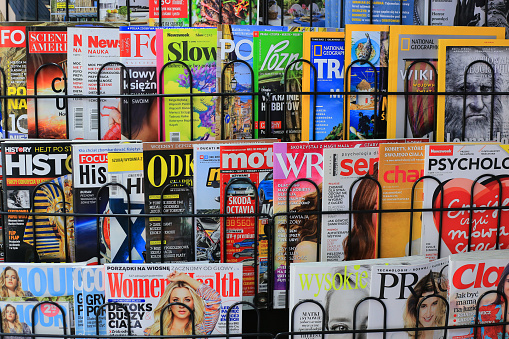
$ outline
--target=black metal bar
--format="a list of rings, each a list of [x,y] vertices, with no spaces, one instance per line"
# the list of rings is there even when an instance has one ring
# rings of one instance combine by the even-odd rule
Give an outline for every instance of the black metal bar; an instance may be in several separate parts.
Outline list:
[[[62,316],[63,328],[63,338],[66,338],[67,330],[67,326],[65,310],[57,302],[51,301],[41,301],[36,304],[32,310],[31,315],[32,330],[32,334],[36,334],[35,327],[35,316],[36,312],[35,311],[40,307],[45,304],[49,304],[53,306],[58,308]]]
[[[312,299],[304,299],[295,304],[291,311],[290,324],[290,331],[293,332],[295,331],[295,313],[298,307],[304,304],[314,304],[319,307],[321,311],[322,318],[321,330],[324,331],[326,330],[326,324],[325,317],[326,313],[325,309],[323,305],[317,301]],[[323,333],[322,335],[322,339],[326,338],[325,337]],[[293,338],[293,335],[290,337]]]
[[[8,87],[7,83],[5,70],[1,67],[0,68],[1,77],[2,81],[2,91],[4,98],[2,98],[2,105],[1,114],[3,114],[2,119],[2,121],[4,132],[3,138],[8,139],[9,139],[8,122],[8,115],[7,94],[7,87]]]
[[[354,331],[357,327],[356,325],[357,319],[357,312],[359,307],[363,302],[372,300],[377,302],[382,306],[383,312],[383,325],[382,330],[383,336],[381,338],[386,339],[386,336],[387,332],[385,331],[387,328],[387,308],[385,304],[380,298],[372,297],[365,297],[357,302],[354,307],[353,314],[353,327]],[[355,339],[355,337],[356,333],[352,333],[353,337],[353,339]]]
[[[252,303],[245,301],[238,301],[240,302],[236,302],[230,306],[227,310],[226,319],[226,335],[230,334],[230,316],[231,312],[234,308],[239,306],[242,305],[246,305],[250,306],[255,310],[256,314],[256,331],[260,333],[260,310]]]
[[[192,335],[196,335],[195,324],[195,319],[194,310],[192,309],[187,305],[183,303],[179,302],[170,302],[169,304],[165,305],[161,311],[160,316],[160,334],[164,336],[164,319],[165,311],[173,306],[181,306],[186,308],[189,312],[191,316],[192,331]]]
[[[95,309],[94,314],[96,318],[95,320],[96,330],[96,336],[100,335],[99,330],[99,312],[102,312],[105,307],[115,306],[116,308],[120,307],[125,313],[127,316],[127,320],[128,336],[132,336],[131,327],[131,316],[127,306],[118,302],[106,302]],[[89,336],[88,334],[87,337]]]

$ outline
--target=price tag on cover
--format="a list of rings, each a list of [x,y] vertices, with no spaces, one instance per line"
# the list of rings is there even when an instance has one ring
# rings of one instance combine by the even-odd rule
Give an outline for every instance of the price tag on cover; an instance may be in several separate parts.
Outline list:
[[[41,306],[42,312],[45,316],[49,317],[53,317],[59,314],[60,312],[59,308],[57,306],[50,304],[44,304],[42,305]]]

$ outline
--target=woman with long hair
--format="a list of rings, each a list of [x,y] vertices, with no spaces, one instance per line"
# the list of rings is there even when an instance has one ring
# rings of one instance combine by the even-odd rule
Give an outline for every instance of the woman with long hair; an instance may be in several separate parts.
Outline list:
[[[32,293],[28,291],[23,291],[21,287],[21,281],[17,271],[13,267],[7,266],[0,275],[0,297],[33,297]]]
[[[20,322],[18,314],[15,307],[11,304],[7,304],[4,309],[2,313],[2,328],[4,333],[32,334],[28,325],[24,322]],[[12,339],[20,339],[25,337],[13,336],[9,336],[5,338]]]
[[[175,271],[169,274],[167,279],[170,283],[166,288],[158,304],[154,310],[154,324],[145,330],[145,335],[192,335],[193,317],[196,334],[201,334],[206,335],[211,333],[214,329],[219,318],[221,305],[221,299],[219,294],[215,290],[183,273]],[[193,316],[187,308],[181,305],[174,305],[167,309],[163,315],[163,333],[160,333],[161,323],[160,325],[161,313],[168,304],[177,302],[183,303],[192,310]]]
[[[353,216],[353,226],[348,236],[343,241],[343,246],[345,255],[343,260],[351,260],[370,259],[375,257],[375,249],[377,221],[378,213],[355,213]],[[375,164],[371,178],[376,179],[363,178],[359,183],[352,201],[352,209],[360,211],[364,210],[368,211],[378,209],[378,195],[379,187],[375,181],[378,177],[378,164]]]
[[[404,325],[405,328],[425,327],[437,327],[445,325],[446,311],[446,302],[440,297],[447,298],[447,279],[438,272],[430,272],[417,283],[414,288],[415,293],[411,293],[407,300],[403,315]],[[435,333],[440,336],[443,336],[443,331],[408,331],[409,338],[422,339],[429,339],[434,338]]]
[[[509,301],[509,264],[507,264],[503,271],[500,279],[497,285],[497,294],[495,299],[492,303],[485,305],[479,307],[479,323],[495,323],[504,321],[504,312],[507,313],[506,319],[509,319],[509,314],[505,300]],[[494,338],[503,339],[504,337],[504,333],[503,326],[489,326],[485,327],[479,327],[477,339],[480,335],[482,339]],[[509,336],[509,326],[507,326],[507,332]]]

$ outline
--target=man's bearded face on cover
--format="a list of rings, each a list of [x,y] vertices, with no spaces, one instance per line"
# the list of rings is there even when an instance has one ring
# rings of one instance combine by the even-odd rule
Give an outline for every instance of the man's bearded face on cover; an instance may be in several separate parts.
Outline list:
[[[466,83],[464,77],[464,73],[468,65],[472,62],[478,60],[487,60],[487,55],[479,51],[475,52],[468,52],[462,53],[449,53],[446,62],[446,92],[462,92],[466,90],[467,94],[465,102],[463,95],[446,95],[445,114],[445,140],[450,133],[451,142],[455,137],[463,141],[467,140],[472,141],[490,141],[490,126],[492,114],[492,99],[493,101],[493,134],[491,139],[495,139],[498,132],[501,132],[503,119],[502,114],[502,105],[500,100],[500,96],[493,96],[489,94],[492,90],[492,81],[495,81],[494,92],[500,91],[499,80],[497,75],[493,78],[490,68],[485,63],[479,62],[472,65],[469,70]],[[465,106],[465,136],[462,136],[463,118],[463,107]]]

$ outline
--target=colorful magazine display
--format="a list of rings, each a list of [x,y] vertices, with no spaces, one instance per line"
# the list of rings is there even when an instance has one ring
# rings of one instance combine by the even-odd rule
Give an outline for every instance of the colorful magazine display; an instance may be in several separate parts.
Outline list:
[[[301,114],[302,110],[300,96],[277,94],[284,91],[293,92],[302,91],[302,63],[293,63],[302,57],[302,32],[254,32],[253,49],[255,80],[255,91],[271,95],[270,106],[266,96],[257,97],[255,105],[257,109],[255,117],[255,132],[257,137],[276,137],[280,139],[286,138],[290,141],[297,141],[301,140],[302,119]],[[285,79],[285,70],[289,66]],[[287,130],[287,136],[285,132],[285,126]],[[267,121],[270,114],[270,121]]]
[[[226,317],[228,308],[233,304],[242,300],[242,265],[237,263],[228,264],[190,263],[182,264],[134,264],[127,266],[119,264],[111,264],[105,265],[105,294],[106,302],[119,302],[126,305],[130,314],[132,335],[160,335],[191,334],[194,327],[197,334],[207,335],[212,334],[224,334],[226,330]],[[127,317],[122,309],[118,307],[112,307],[106,313],[108,335],[127,335]],[[241,332],[242,314],[240,308],[234,308],[230,315],[230,333],[237,333]],[[177,317],[188,322],[174,322],[172,317]],[[192,319],[190,311],[194,314],[194,326],[191,323]],[[180,303],[176,305],[166,307],[171,303]],[[185,308],[182,304],[190,306]]]
[[[505,40],[445,40],[439,40],[438,91],[457,92],[467,91],[472,92],[491,91],[504,93],[507,89],[507,84],[509,77],[509,62],[505,57],[509,51],[509,43]],[[509,115],[505,113],[508,109],[509,104],[505,96],[484,96],[479,103],[476,96],[446,95],[448,96],[438,96],[437,125],[437,141],[455,142],[464,141],[494,141],[504,144],[509,143]],[[465,71],[467,76],[465,85]],[[465,105],[465,114],[462,110]],[[487,66],[487,61],[492,68]],[[463,113],[465,117],[463,123]]]
[[[316,75],[311,67],[305,64],[303,68],[302,88],[304,92],[316,91],[321,92],[331,92],[331,95],[316,95],[316,113],[314,106],[314,97],[309,95],[302,95],[302,140],[332,140],[343,139],[344,115],[338,112],[343,112],[344,95],[334,94],[334,92],[343,92],[344,88],[345,33],[337,32],[304,32],[303,37],[303,57],[311,62],[316,70]],[[313,88],[316,76],[317,88]]]
[[[408,91],[420,93],[425,92],[436,92],[435,86],[437,75],[435,71],[437,65],[438,51],[438,39],[466,38],[471,39],[504,39],[504,28],[498,27],[449,27],[444,31],[443,27],[420,26],[391,26],[390,31],[391,40],[390,49],[389,78],[389,92],[401,92]],[[407,102],[404,95],[393,95],[388,97],[388,121],[387,138],[416,137],[433,137],[435,107],[433,95],[415,94],[408,96]]]
[[[164,75],[159,89],[160,93],[173,94],[206,93],[214,93],[216,89],[216,72],[217,28],[209,28],[195,29],[189,28],[157,29],[156,37],[157,51],[157,74],[163,71]],[[158,104],[163,106],[163,134],[160,140],[175,141],[204,140],[215,140],[216,99],[212,96],[201,96],[192,98],[183,96],[166,98]],[[193,135],[191,135],[190,114],[192,100],[193,130]],[[167,65],[168,62],[178,62],[175,64]],[[185,64],[189,69],[185,68],[181,63]],[[192,77],[192,84],[189,83]]]
[[[483,206],[505,206],[509,181],[508,171],[509,167],[509,156],[507,146],[492,144],[468,144],[456,145],[426,145],[424,175],[432,176],[439,180],[441,184],[430,180],[424,182],[424,208],[440,208],[443,203],[443,208],[453,208]],[[469,211],[428,212],[422,214],[422,246],[421,253],[431,260],[460,252],[489,250],[496,249],[497,235],[498,231],[500,249],[509,248],[509,235],[506,231],[508,211],[488,210],[477,210],[473,209]],[[438,244],[441,243],[440,254]],[[442,229],[440,234],[440,225]]]
[[[139,148],[140,152],[134,153],[120,153],[108,152],[108,183],[120,185],[109,185],[109,201],[108,212],[115,214],[144,214],[144,209],[145,205],[143,185],[144,178],[143,173],[143,156],[141,144]],[[131,217],[118,217],[104,218],[109,220],[104,222],[109,224],[111,252],[111,262],[116,263],[143,263],[146,249],[145,220],[143,217],[129,216]]]

